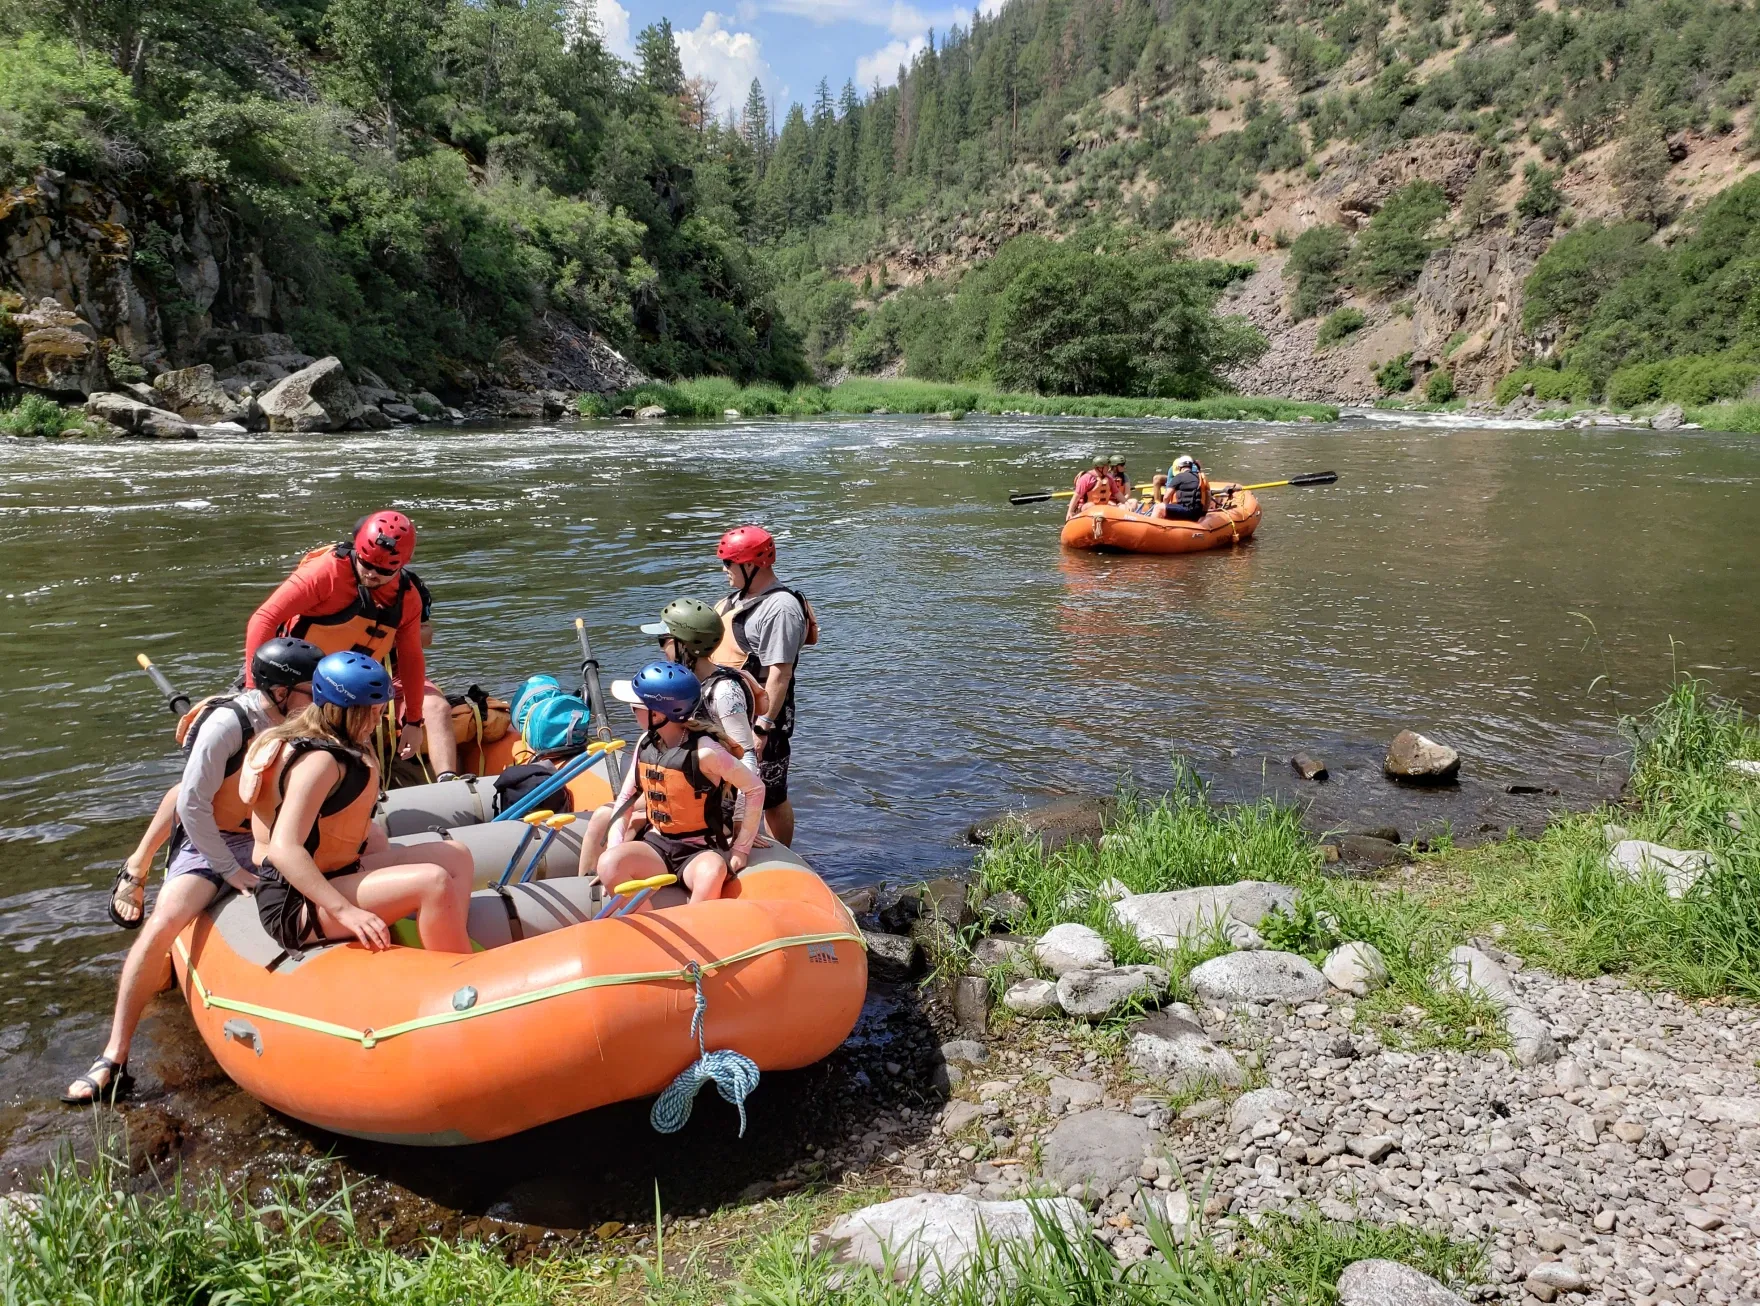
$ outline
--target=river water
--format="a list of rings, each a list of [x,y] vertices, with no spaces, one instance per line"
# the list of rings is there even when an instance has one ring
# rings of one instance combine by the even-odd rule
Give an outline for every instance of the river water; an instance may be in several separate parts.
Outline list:
[[[421,531],[417,566],[436,596],[432,674],[451,689],[475,680],[503,694],[533,671],[575,675],[574,615],[585,616],[608,675],[626,675],[653,651],[635,628],[680,594],[714,599],[723,586],[713,544],[727,526],[755,518],[778,533],[782,575],[814,599],[824,639],[804,660],[794,778],[800,850],[835,883],[902,879],[969,860],[960,832],[978,814],[1043,795],[1167,781],[1177,751],[1234,798],[1291,791],[1290,752],[1321,748],[1350,794],[1339,823],[1376,814],[1378,749],[1402,726],[1422,728],[1461,749],[1477,795],[1537,777],[1565,799],[1605,787],[1618,759],[1617,715],[1658,697],[1675,671],[1697,673],[1752,706],[1760,702],[1759,441],[1697,432],[1496,430],[1362,420],[1303,427],[971,417],[957,424],[898,417],[657,427],[600,424],[164,444],[8,443],[0,451],[0,704],[0,1104],[23,1110],[96,1053],[125,937],[104,918],[107,883],[176,768],[168,716],[133,661],[144,650],[190,693],[216,689],[236,671],[245,618],[298,557],[376,506],[404,508]],[[1213,476],[1255,481],[1331,467],[1342,477],[1331,489],[1268,491],[1259,539],[1235,552],[1168,558],[1063,554],[1056,543],[1061,506],[1009,507],[1008,491],[1062,485],[1095,451],[1123,451],[1139,477],[1183,448],[1199,455]],[[1480,813],[1460,799],[1437,812],[1459,830]]]

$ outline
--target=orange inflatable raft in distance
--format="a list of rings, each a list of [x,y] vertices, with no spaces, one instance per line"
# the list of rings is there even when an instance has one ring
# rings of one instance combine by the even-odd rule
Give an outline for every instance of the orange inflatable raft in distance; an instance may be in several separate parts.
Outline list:
[[[657,909],[597,920],[597,884],[575,876],[474,893],[469,932],[483,950],[464,956],[398,946],[377,954],[352,941],[285,955],[261,928],[253,900],[230,895],[189,927],[173,949],[177,975],[202,1038],[226,1073],[248,1093],[289,1116],[343,1135],[410,1145],[460,1145],[497,1139],[599,1106],[660,1093],[700,1056],[691,1028],[698,982],[706,999],[705,1044],[749,1056],[762,1072],[807,1066],[834,1052],[854,1027],[864,999],[868,971],[862,937],[848,910],[825,883],[790,851],[779,846],[763,851],[720,899],[692,906],[675,887],[656,895]]]
[[[1089,505],[1064,523],[1060,537],[1063,547],[1070,549],[1116,551],[1162,554],[1188,553],[1230,547],[1250,539],[1260,524],[1263,511],[1256,497],[1248,490],[1235,489],[1226,507],[1217,507],[1200,519],[1187,521],[1154,518],[1119,505]],[[1214,494],[1229,488],[1219,485]]]

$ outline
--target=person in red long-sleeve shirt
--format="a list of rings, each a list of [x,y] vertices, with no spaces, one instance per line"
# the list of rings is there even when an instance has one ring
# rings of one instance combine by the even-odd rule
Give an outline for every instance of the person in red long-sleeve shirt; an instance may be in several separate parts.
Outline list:
[[[394,654],[399,678],[406,685],[425,685],[426,672],[422,636],[422,594],[404,569],[415,553],[416,529],[404,514],[386,509],[364,518],[351,541],[313,550],[256,611],[247,626],[245,656],[247,686],[251,659],[259,645],[279,634],[306,640],[327,653],[355,651],[383,661]],[[422,739],[422,696],[404,699],[398,754],[411,757]]]

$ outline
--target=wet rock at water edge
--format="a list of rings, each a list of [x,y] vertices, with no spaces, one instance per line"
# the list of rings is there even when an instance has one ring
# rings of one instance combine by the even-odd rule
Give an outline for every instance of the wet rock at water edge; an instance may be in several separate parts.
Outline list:
[[[123,393],[100,391],[88,396],[84,409],[86,416],[108,422],[127,434],[135,432],[148,415],[158,410],[152,406]]]
[[[666,409],[660,405],[647,405],[635,409],[631,415],[636,421],[657,421],[665,418],[668,414]]]
[[[1045,933],[1034,947],[1035,959],[1053,974],[1060,977],[1073,970],[1110,968],[1113,961],[1110,947],[1098,932],[1087,926],[1076,923],[1065,923],[1053,927]]]
[[[1031,979],[1016,982],[1005,991],[1001,1004],[1012,1013],[1028,1017],[1038,1017],[1054,1015],[1061,1012],[1055,982],[1041,979]]]
[[[258,403],[271,431],[299,433],[339,430],[360,416],[364,408],[340,360],[332,356],[318,360],[285,378],[260,397]]]
[[[1329,777],[1329,770],[1325,761],[1315,755],[1303,751],[1295,754],[1290,763],[1304,780],[1315,781],[1323,781]]]
[[[1256,929],[1273,909],[1289,913],[1298,897],[1295,888],[1270,882],[1248,880],[1226,885],[1129,896],[1114,904],[1114,916],[1148,946],[1173,949],[1207,938],[1219,929],[1227,930],[1231,924]]]
[[[952,876],[943,876],[923,883],[914,890],[920,902],[920,914],[933,916],[953,927],[963,927],[974,923],[979,918],[970,901],[970,887],[966,881]]]
[[[962,976],[955,980],[952,1001],[955,1017],[961,1030],[980,1037],[987,1033],[990,993],[988,982],[980,977]]]
[[[1244,1071],[1233,1055],[1210,1039],[1198,1024],[1191,1008],[1176,1004],[1131,1026],[1127,1052],[1128,1064],[1180,1092],[1210,1083],[1223,1087],[1235,1087],[1245,1081]]]
[[[1467,1306],[1466,1301],[1433,1278],[1405,1264],[1389,1260],[1373,1259],[1355,1262],[1345,1268],[1337,1283],[1339,1306]]]
[[[1105,969],[1077,969],[1062,973],[1057,984],[1058,1003],[1066,1014],[1093,1021],[1098,1021],[1127,1010],[1133,1005],[1153,1006],[1166,996],[1170,976],[1161,968],[1149,964]]]
[[[1388,980],[1388,970],[1384,957],[1374,945],[1360,940],[1343,944],[1328,954],[1321,966],[1322,973],[1334,987],[1362,998],[1385,985]]]
[[[1652,430],[1670,431],[1680,429],[1685,419],[1684,410],[1680,404],[1670,403],[1650,419],[1650,426]]]
[[[1325,843],[1338,850],[1338,861],[1347,865],[1371,869],[1380,869],[1407,860],[1408,853],[1398,843],[1367,835],[1343,834],[1328,838]]]
[[[1711,853],[1700,850],[1679,850],[1641,840],[1625,839],[1615,844],[1607,855],[1606,864],[1609,870],[1630,880],[1639,881],[1653,874],[1661,878],[1669,898],[1681,899],[1699,878],[1715,867],[1715,860]]]
[[[399,402],[385,402],[379,408],[394,424],[405,425],[421,424],[428,420],[421,412],[411,405]]]
[[[1105,826],[1116,814],[1116,800],[1108,796],[1079,795],[1056,799],[1041,806],[1021,811],[1010,811],[977,821],[965,832],[968,843],[991,844],[1004,830],[1012,827],[1030,835],[1036,835],[1048,851],[1074,841],[1091,841],[1099,838]]]
[[[910,979],[921,971],[923,960],[921,950],[913,939],[903,936],[863,931],[863,936],[868,952],[869,975],[873,979],[888,982],[900,982]]]
[[[145,438],[168,440],[193,440],[198,438],[197,427],[175,414],[158,410],[154,410],[141,416],[132,434]]]
[[[193,367],[163,372],[153,379],[152,387],[159,396],[162,406],[193,422],[201,423],[232,421],[247,426],[261,418],[256,402],[248,398],[236,398],[224,389],[210,364],[201,364]]]
[[[1252,952],[1238,952],[1214,958],[1193,969],[1187,977],[1193,992],[1207,1001],[1223,1005],[1276,1002],[1291,1005],[1315,1000],[1324,996],[1327,990],[1327,981],[1320,971],[1304,958],[1290,953],[1265,950]]]
[[[1015,966],[1030,971],[1031,948],[1034,940],[1007,935],[992,935],[978,940],[973,946],[972,952],[974,965],[981,968],[1000,966]]]
[[[1041,1141],[1042,1175],[1061,1189],[1080,1186],[1093,1193],[1108,1194],[1137,1176],[1147,1153],[1164,1145],[1146,1120],[1118,1111],[1088,1110],[1064,1119]]]
[[[1039,1239],[1044,1223],[1058,1225],[1074,1236],[1088,1229],[1086,1213],[1079,1202],[1066,1198],[982,1202],[963,1195],[924,1193],[870,1206],[841,1217],[809,1241],[811,1253],[827,1255],[834,1266],[863,1266],[906,1283],[914,1277],[924,1290],[934,1293],[946,1279],[957,1277],[986,1244],[1029,1242]]]
[[[1392,778],[1410,783],[1447,783],[1457,779],[1460,767],[1460,757],[1457,751],[1413,731],[1401,731],[1391,744],[1384,761],[1384,771]]]

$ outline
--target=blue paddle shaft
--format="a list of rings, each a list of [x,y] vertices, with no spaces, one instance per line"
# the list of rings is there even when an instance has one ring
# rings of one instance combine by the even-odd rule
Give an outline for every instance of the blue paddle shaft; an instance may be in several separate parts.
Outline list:
[[[609,751],[600,751],[577,758],[568,763],[512,807],[494,817],[494,821],[517,820],[533,810],[601,759],[610,756]]]

